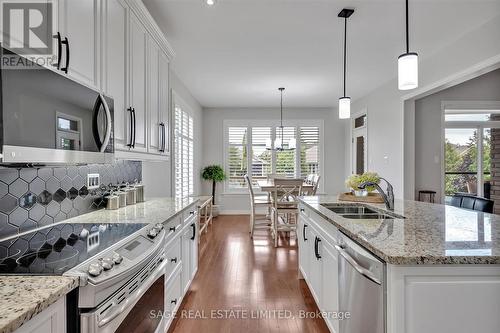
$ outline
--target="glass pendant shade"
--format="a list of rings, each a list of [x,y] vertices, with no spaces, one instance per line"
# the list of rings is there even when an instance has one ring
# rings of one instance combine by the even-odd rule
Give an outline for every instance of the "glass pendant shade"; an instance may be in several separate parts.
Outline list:
[[[399,90],[409,90],[414,89],[418,87],[418,53],[406,53],[399,56],[398,61],[398,86]]]
[[[350,97],[341,97],[343,98],[339,98],[339,118],[342,119],[346,119],[350,118],[350,107],[351,101]]]

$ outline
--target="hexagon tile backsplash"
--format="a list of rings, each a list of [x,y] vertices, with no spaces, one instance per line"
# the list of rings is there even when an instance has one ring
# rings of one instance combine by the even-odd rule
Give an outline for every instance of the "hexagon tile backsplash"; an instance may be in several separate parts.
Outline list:
[[[0,169],[0,239],[6,237],[35,228],[44,226],[86,213],[94,210],[104,208],[104,204],[102,200],[102,194],[100,190],[88,190],[86,186],[87,173],[100,173],[101,184],[105,185],[142,180],[142,163],[137,161],[118,161],[113,164],[57,167],[31,168],[23,168],[19,169],[11,168]]]

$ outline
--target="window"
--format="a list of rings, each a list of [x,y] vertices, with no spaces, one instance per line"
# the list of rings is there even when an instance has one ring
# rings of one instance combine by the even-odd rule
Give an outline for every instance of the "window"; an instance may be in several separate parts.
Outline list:
[[[241,190],[246,186],[243,175],[248,174],[253,184],[257,186],[257,181],[267,179],[270,174],[276,174],[290,178],[306,178],[308,174],[319,174],[321,169],[321,156],[322,152],[320,131],[322,127],[319,121],[300,121],[308,126],[287,126],[283,127],[271,125],[274,121],[256,121],[250,125],[241,121],[226,121],[225,126],[225,166],[228,177],[226,184],[226,190]],[[273,149],[283,144],[284,150]]]
[[[362,174],[368,170],[367,161],[368,161],[367,156],[367,117],[366,113],[359,115],[352,120],[352,130],[351,134],[352,138],[351,149],[352,158],[351,163],[351,172],[354,174]]]
[[[179,105],[175,105],[175,143],[175,198],[183,198],[194,194],[194,185],[193,168],[194,130],[193,117],[184,110]]]

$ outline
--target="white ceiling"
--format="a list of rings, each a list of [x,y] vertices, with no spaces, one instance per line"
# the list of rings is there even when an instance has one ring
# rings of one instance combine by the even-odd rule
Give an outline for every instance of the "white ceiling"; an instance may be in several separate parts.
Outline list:
[[[208,7],[203,0],[143,0],[176,52],[172,67],[194,96],[205,107],[267,107],[280,105],[278,87],[285,86],[285,102],[288,107],[335,107],[342,92],[343,20],[336,16],[343,7],[355,8],[355,12],[348,22],[348,79],[347,94],[354,99],[361,97],[397,75],[397,58],[404,50],[404,0],[219,0],[215,6]],[[500,0],[410,0],[410,50],[419,53],[420,59],[424,59],[496,16],[500,14]]]

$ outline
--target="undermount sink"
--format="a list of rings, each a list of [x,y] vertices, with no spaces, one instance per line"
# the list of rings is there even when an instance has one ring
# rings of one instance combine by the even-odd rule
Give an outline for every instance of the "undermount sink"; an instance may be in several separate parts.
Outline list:
[[[341,216],[347,219],[394,219],[394,217],[388,215],[380,214],[346,214]]]
[[[327,204],[321,204],[322,206],[343,217],[347,219],[385,219],[403,219],[406,217],[389,212],[379,209],[370,207],[360,204],[352,204],[330,203],[331,204],[325,203]]]

